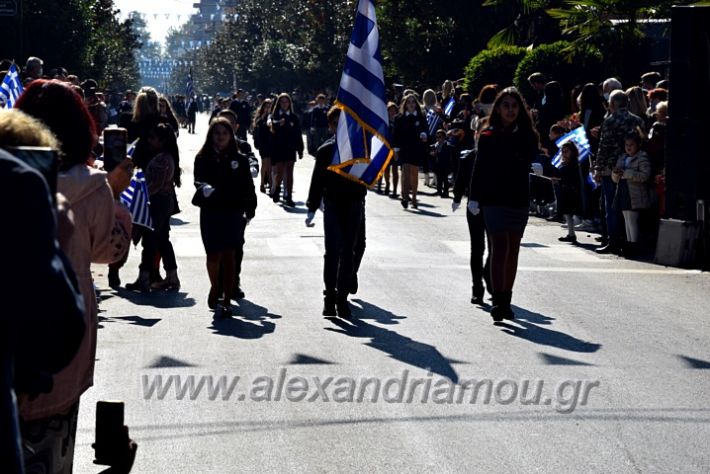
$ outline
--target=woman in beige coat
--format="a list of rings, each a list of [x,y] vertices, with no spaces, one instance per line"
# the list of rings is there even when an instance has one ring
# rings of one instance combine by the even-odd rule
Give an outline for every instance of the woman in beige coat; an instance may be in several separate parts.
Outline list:
[[[33,400],[21,400],[21,412],[23,442],[35,452],[24,460],[29,473],[42,468],[46,472],[71,472],[78,414],[79,398],[93,383],[94,363],[96,353],[97,315],[98,311],[90,268],[92,263],[108,264],[121,259],[130,246],[131,218],[127,210],[117,202],[117,198],[130,182],[132,165],[128,159],[109,174],[93,169],[86,165],[96,140],[94,123],[80,97],[72,90],[60,82],[39,80],[31,84],[15,106],[43,122],[61,142],[62,156],[58,181],[58,190],[69,202],[74,227],[71,238],[63,243],[63,250],[73,266],[84,301],[86,312],[86,331],[79,350],[70,364],[55,376],[52,390]]]

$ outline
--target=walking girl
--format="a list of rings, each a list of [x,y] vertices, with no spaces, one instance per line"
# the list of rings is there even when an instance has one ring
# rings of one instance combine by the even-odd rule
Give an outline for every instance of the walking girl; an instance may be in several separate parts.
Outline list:
[[[260,192],[265,193],[267,185],[271,192],[273,188],[272,183],[272,165],[271,161],[272,149],[272,135],[268,123],[269,116],[273,103],[271,99],[267,99],[262,102],[257,111],[253,127],[253,131],[255,147],[259,152],[261,160],[261,171]]]
[[[256,194],[250,171],[248,158],[239,152],[231,124],[225,118],[216,118],[210,125],[205,143],[195,159],[194,172],[195,185],[197,190],[192,203],[201,208],[200,217],[201,236],[207,255],[207,268],[211,286],[208,301],[209,309],[220,309],[223,317],[231,316],[231,300],[237,275],[235,275],[235,251],[243,249],[245,229],[248,222],[254,217],[257,204]],[[218,281],[221,267],[222,282]]]
[[[272,154],[271,159],[272,165],[275,169],[274,184],[271,194],[274,203],[279,203],[281,185],[283,181],[285,191],[285,205],[291,207],[296,206],[292,199],[293,183],[293,174],[296,157],[303,159],[304,147],[300,122],[293,109],[293,102],[288,94],[282,93],[274,104],[272,114],[268,123],[272,133]]]
[[[403,99],[400,110],[400,114],[395,121],[394,138],[395,148],[398,158],[398,162],[402,167],[402,197],[401,204],[404,209],[409,208],[410,196],[413,209],[418,209],[417,195],[418,185],[418,175],[419,169],[428,158],[427,148],[428,134],[427,122],[419,103],[414,95],[408,95]]]
[[[511,87],[503,90],[496,99],[489,120],[489,127],[481,133],[478,144],[478,152],[471,180],[469,210],[474,216],[482,212],[491,246],[491,281],[493,293],[493,304],[491,314],[495,322],[515,318],[511,307],[512,291],[516,275],[520,245],[528,220],[529,196],[529,174],[532,161],[539,151],[539,138],[533,126],[531,118],[526,111],[525,103],[517,89]]]

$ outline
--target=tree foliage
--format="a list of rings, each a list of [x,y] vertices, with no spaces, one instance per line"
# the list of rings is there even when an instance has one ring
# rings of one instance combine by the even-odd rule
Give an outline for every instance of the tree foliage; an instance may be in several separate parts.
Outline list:
[[[520,62],[525,57],[528,52],[526,48],[511,46],[504,46],[499,48],[483,50],[471,59],[464,72],[464,85],[467,91],[476,96],[482,87],[488,84],[498,84],[504,87],[512,84],[512,80]]]
[[[526,96],[532,92],[527,79],[533,72],[542,72],[549,80],[560,82],[565,90],[569,91],[576,85],[600,81],[605,73],[602,67],[602,54],[595,46],[588,46],[583,49],[575,49],[569,54],[570,43],[563,41],[542,45],[534,49],[521,61],[515,73],[513,83]]]
[[[28,56],[38,56],[44,60],[46,72],[53,67],[62,67],[83,78],[93,77],[104,87],[121,88],[137,85],[138,75],[133,52],[140,45],[131,29],[131,20],[120,21],[113,0],[22,0],[22,24],[19,17],[0,18],[0,29],[7,40],[0,42],[0,57],[13,59],[22,65]]]

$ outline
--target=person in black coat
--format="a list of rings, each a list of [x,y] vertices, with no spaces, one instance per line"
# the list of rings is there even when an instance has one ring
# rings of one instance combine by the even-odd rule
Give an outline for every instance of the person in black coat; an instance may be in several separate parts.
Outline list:
[[[333,136],[318,149],[307,202],[308,211],[306,225],[312,227],[316,212],[323,204],[324,216],[325,250],[323,275],[325,286],[323,315],[349,318],[351,314],[347,298],[349,294],[355,294],[359,288],[357,275],[365,250],[365,198],[368,190],[365,186],[327,169],[332,164],[336,143],[335,136]],[[336,131],[341,110],[334,106],[328,113],[329,130],[334,135]]]
[[[517,89],[511,87],[504,90],[498,95],[489,119],[489,127],[480,134],[476,162],[472,174],[468,209],[474,216],[482,212],[491,245],[491,282],[493,293],[493,305],[491,314],[495,322],[515,318],[511,307],[512,291],[517,271],[520,243],[527,224],[530,197],[529,176],[532,161],[539,152],[539,139],[526,108],[525,103]]]
[[[243,249],[245,228],[248,223],[254,216],[257,205],[257,201],[248,158],[239,152],[233,129],[229,121],[223,118],[216,118],[210,125],[205,143],[195,159],[194,172],[195,185],[197,190],[193,203],[201,207],[200,220],[201,233],[207,256],[207,264],[211,287],[208,303],[211,309],[217,309],[219,297],[223,297],[221,308],[223,317],[231,315],[231,300],[234,290],[234,283],[238,277],[235,270],[235,253]],[[222,268],[221,292],[218,291],[220,267]]]
[[[70,264],[59,248],[56,238],[56,216],[46,181],[39,173],[4,151],[0,149],[0,197],[6,204],[3,218],[7,229],[0,236],[0,251],[3,263],[3,284],[0,288],[0,296],[3,302],[3,315],[0,319],[0,462],[3,472],[15,474],[24,472],[15,391],[33,397],[52,388],[52,376],[70,363],[79,347],[85,332],[84,305],[75,276]],[[27,304],[37,298],[37,288],[42,288],[44,298],[52,303],[52,311],[47,311],[43,305]],[[32,273],[32,285],[16,275],[20,267]]]
[[[272,154],[272,135],[271,130],[268,124],[269,117],[273,103],[271,99],[266,99],[261,104],[256,115],[253,128],[254,144],[259,153],[261,160],[261,173],[260,192],[265,193],[268,185],[269,191],[273,190],[272,181],[273,174],[271,158]]]
[[[246,99],[246,92],[241,89],[239,89],[235,95],[234,100],[230,103],[229,108],[231,110],[236,114],[238,118],[239,128],[238,135],[240,139],[247,140],[247,132],[251,125],[251,107],[249,103]]]
[[[280,199],[281,182],[285,184],[285,204],[293,208],[295,204],[292,199],[293,181],[293,174],[296,157],[303,159],[304,146],[301,127],[299,119],[294,112],[292,100],[288,94],[282,93],[274,103],[271,117],[268,122],[272,133],[272,165],[275,169],[273,187],[271,194],[274,203],[278,203]]]
[[[410,94],[403,99],[400,108],[400,115],[395,119],[394,134],[394,145],[398,163],[402,168],[402,198],[401,203],[404,210],[409,207],[411,192],[411,201],[413,208],[418,209],[417,195],[418,183],[418,171],[428,158],[427,146],[428,138],[428,125],[420,105],[415,96]]]
[[[568,232],[567,236],[560,237],[559,241],[573,243],[577,241],[574,223],[574,216],[582,214],[582,198],[583,186],[582,173],[579,161],[579,151],[574,142],[570,141],[563,144],[561,148],[561,153],[562,164],[559,170],[555,174],[555,179],[559,184],[558,211],[566,220]]]
[[[189,134],[195,134],[195,130],[196,118],[197,114],[199,111],[198,103],[195,98],[191,98],[187,107],[187,126]]]

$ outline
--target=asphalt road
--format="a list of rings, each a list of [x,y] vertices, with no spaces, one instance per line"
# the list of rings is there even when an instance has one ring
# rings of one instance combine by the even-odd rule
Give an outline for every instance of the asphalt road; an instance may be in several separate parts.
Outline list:
[[[191,206],[192,162],[207,129],[203,117],[196,136],[183,133],[180,138],[185,184],[179,195],[183,212],[175,219],[172,233],[183,287],[179,293],[143,295],[105,291],[99,332],[95,384],[81,400],[75,473],[100,472],[92,463],[96,400],[123,400],[126,404],[126,422],[139,446],[133,473],[321,472],[708,472],[710,468],[710,325],[708,317],[710,275],[597,255],[584,248],[558,244],[561,227],[532,218],[525,236],[514,297],[518,321],[495,327],[486,310],[470,305],[469,243],[464,211],[451,214],[450,201],[423,194],[420,211],[404,211],[397,201],[372,193],[367,198],[367,246],[352,322],[321,317],[323,232],[320,214],[313,229],[304,227],[304,206],[313,160],[310,156],[297,163],[294,198],[300,207],[290,211],[260,195],[257,216],[247,230],[243,283],[247,296],[230,320],[216,322],[207,307],[208,284],[197,209]],[[121,276],[125,284],[136,277],[139,252],[134,250]],[[222,375],[227,386],[239,378],[230,396],[209,392]],[[106,288],[106,268],[95,267],[97,283]],[[194,375],[192,393],[175,390]],[[593,244],[593,236],[581,235],[581,244]],[[541,387],[540,403],[535,403],[535,387]],[[163,389],[153,385],[162,376]]]

